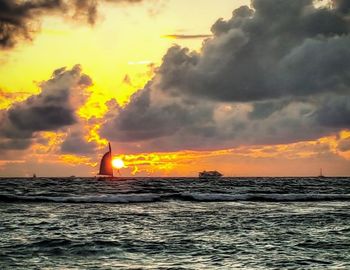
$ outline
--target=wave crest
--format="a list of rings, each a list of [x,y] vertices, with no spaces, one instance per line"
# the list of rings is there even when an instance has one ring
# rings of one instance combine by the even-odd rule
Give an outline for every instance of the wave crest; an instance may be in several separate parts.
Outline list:
[[[60,197],[52,196],[20,196],[4,194],[0,194],[0,202],[16,203],[17,202],[35,202],[39,203],[41,202],[64,203],[145,203],[174,200],[200,202],[226,202],[243,201],[278,202],[285,202],[330,201],[350,201],[350,194],[248,194],[250,193],[242,194],[208,193],[172,193],[168,194],[147,193],[143,194],[113,194],[93,196],[89,195],[83,196],[64,196]]]

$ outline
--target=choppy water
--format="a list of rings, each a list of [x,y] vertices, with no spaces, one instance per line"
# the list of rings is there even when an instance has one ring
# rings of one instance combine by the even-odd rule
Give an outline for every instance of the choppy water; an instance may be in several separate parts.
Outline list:
[[[350,178],[315,179],[309,178],[261,178],[227,179],[206,181],[194,179],[129,179],[122,181],[98,181],[92,178],[72,179],[47,178],[29,179],[2,179],[0,181],[0,269],[350,269]]]

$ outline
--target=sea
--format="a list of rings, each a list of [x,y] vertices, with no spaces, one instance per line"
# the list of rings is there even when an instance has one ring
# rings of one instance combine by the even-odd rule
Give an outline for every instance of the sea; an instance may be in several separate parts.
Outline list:
[[[121,178],[113,179],[77,178],[0,178],[0,269],[193,269],[350,269],[350,178],[225,178],[214,180],[201,180],[194,178]]]

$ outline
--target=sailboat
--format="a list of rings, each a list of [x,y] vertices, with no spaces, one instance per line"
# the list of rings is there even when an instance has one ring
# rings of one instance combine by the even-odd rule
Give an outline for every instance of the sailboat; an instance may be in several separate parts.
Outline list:
[[[325,178],[325,177],[322,172],[322,168],[320,168],[320,173],[318,177],[319,178]]]
[[[113,177],[112,157],[112,152],[110,142],[109,144],[109,151],[104,154],[101,160],[100,165],[100,169],[98,175],[106,177]]]

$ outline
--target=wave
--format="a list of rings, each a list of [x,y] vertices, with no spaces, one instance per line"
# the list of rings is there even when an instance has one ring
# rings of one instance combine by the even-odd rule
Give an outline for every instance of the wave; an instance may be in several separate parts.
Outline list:
[[[3,202],[43,202],[66,203],[118,203],[155,202],[160,196],[156,194],[123,194],[113,195],[81,196],[65,196],[61,197],[55,196],[26,196],[6,195],[0,194],[0,201]]]
[[[225,202],[244,201],[267,202],[297,202],[320,201],[350,201],[350,194],[271,194],[236,194],[214,193],[170,193],[166,194],[147,193],[143,194],[114,194],[90,196],[91,195],[81,196],[21,196],[4,194],[0,194],[0,202],[7,202],[11,203],[22,202],[35,202],[40,203],[40,202],[63,203],[145,203],[176,200],[181,201],[206,202]]]

